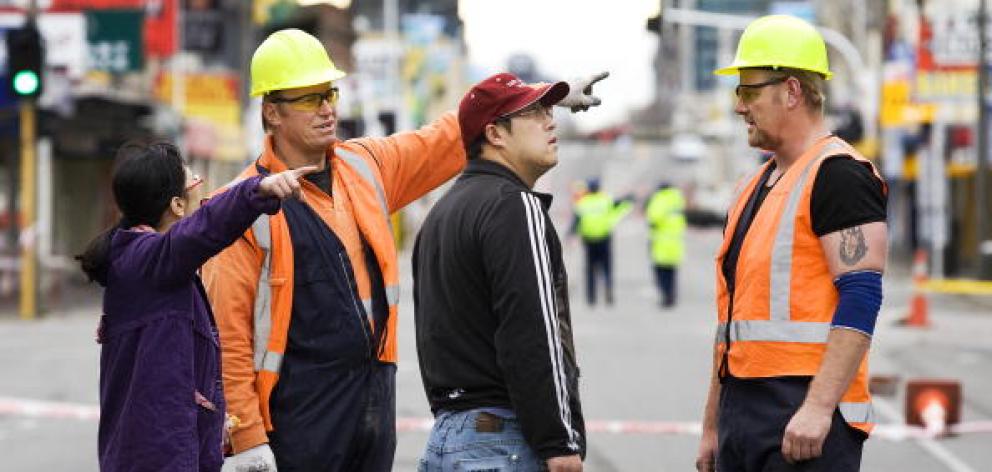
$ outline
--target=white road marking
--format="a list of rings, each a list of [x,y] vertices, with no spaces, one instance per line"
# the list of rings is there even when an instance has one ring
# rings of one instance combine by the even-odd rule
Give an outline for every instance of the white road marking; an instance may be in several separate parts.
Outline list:
[[[947,469],[953,472],[977,472],[942,445],[938,443],[935,439],[924,436],[916,436],[911,439],[922,449],[947,467]],[[876,396],[872,400],[875,411],[890,422],[900,424],[904,422],[904,418],[894,406],[886,400],[880,398]]]

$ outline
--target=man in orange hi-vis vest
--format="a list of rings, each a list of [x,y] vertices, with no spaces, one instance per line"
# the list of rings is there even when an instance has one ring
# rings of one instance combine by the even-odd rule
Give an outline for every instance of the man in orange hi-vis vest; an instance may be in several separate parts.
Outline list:
[[[717,255],[717,287],[718,327],[715,341],[713,374],[704,416],[703,433],[696,462],[696,470],[745,471],[784,470],[855,471],[860,469],[862,445],[873,425],[866,357],[883,295],[881,280],[887,249],[885,184],[872,164],[845,142],[830,133],[823,118],[824,80],[831,78],[824,41],[814,27],[796,17],[774,15],[752,21],[741,37],[734,63],[715,72],[719,74],[739,74],[735,112],[746,121],[749,145],[774,154],[740,189],[729,210],[723,241]]]
[[[262,154],[239,175],[243,178],[311,165],[318,169],[301,181],[303,198],[286,205],[276,214],[259,218],[245,234],[203,267],[203,281],[217,321],[221,346],[223,387],[231,420],[229,438],[232,455],[224,462],[224,472],[351,471],[391,471],[396,443],[395,428],[396,322],[399,286],[397,253],[388,216],[451,178],[465,166],[466,158],[457,117],[452,111],[419,130],[378,138],[362,138],[340,141],[336,138],[338,90],[334,83],[346,74],[335,67],[319,39],[299,29],[275,31],[256,50],[251,61],[251,96],[263,96],[261,116],[266,135]],[[598,105],[598,99],[584,92],[592,78],[575,80],[574,93],[558,104],[578,110]]]

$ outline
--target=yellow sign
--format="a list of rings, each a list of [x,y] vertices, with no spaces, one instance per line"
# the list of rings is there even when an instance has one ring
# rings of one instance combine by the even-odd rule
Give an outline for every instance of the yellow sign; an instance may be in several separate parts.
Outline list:
[[[172,103],[174,107],[179,108],[186,121],[184,131],[190,153],[204,158],[233,161],[243,160],[245,151],[241,123],[237,77],[232,74],[217,74],[197,73],[184,75],[182,101],[174,100],[177,89],[173,88],[172,74],[164,73],[157,78],[155,89],[155,95],[161,102]]]
[[[183,86],[184,98],[181,108],[184,116],[189,117],[203,118],[216,123],[240,125],[240,104],[238,96],[238,78],[231,74],[186,74]],[[180,107],[180,103],[175,103],[172,75],[164,72],[157,78],[155,90],[155,95],[161,102],[172,103],[175,107]]]
[[[977,97],[978,79],[976,70],[948,70],[946,71],[939,71],[919,72],[916,77],[914,98],[919,101],[924,101],[954,99],[972,99]]]
[[[898,127],[918,123],[932,121],[935,113],[935,106],[931,104],[914,103],[909,81],[891,81],[884,84],[882,90],[880,121],[882,127]]]

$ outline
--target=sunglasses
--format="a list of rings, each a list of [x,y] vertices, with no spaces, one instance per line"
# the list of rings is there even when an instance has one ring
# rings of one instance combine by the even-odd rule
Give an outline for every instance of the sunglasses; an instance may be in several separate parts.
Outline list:
[[[326,91],[302,95],[298,97],[290,98],[275,96],[270,97],[270,101],[274,103],[287,103],[292,108],[300,111],[311,112],[315,112],[320,108],[324,101],[327,101],[330,106],[336,106],[339,96],[339,89],[336,87],[332,87]]]
[[[784,82],[789,79],[790,76],[783,76],[766,81],[754,84],[740,84],[735,89],[735,95],[744,103],[750,103],[760,95],[762,88]]]

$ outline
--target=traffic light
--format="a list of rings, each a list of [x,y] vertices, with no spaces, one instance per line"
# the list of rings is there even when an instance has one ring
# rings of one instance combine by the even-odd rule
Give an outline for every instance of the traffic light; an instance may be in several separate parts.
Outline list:
[[[28,23],[20,28],[7,31],[6,38],[8,65],[9,88],[11,96],[21,98],[35,98],[42,94],[44,54],[41,36],[36,26],[32,23]]]

